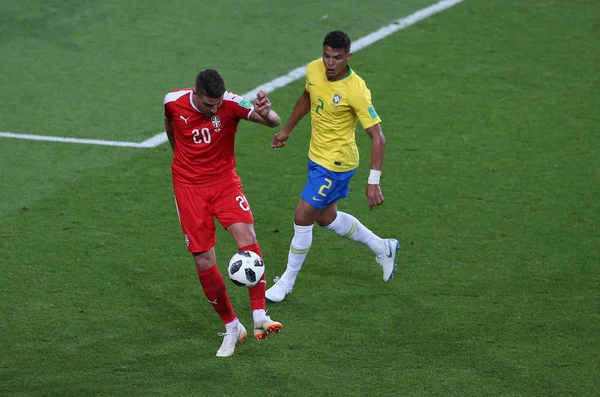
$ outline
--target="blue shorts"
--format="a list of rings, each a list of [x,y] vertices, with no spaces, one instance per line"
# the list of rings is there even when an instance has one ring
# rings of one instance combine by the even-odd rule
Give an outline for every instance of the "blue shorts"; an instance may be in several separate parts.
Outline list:
[[[337,172],[331,171],[310,160],[308,162],[308,179],[301,193],[301,198],[318,210],[322,210],[328,205],[348,196],[349,192],[349,183],[356,171],[356,169],[344,172]]]

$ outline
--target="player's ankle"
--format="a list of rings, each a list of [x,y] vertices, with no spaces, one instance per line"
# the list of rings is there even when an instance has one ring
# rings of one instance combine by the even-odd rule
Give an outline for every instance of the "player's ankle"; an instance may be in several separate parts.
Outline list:
[[[267,317],[265,309],[256,309],[252,311],[252,312],[254,324],[259,324],[263,322],[266,318]]]
[[[284,272],[280,278],[280,279],[285,285],[290,287],[294,285],[299,272],[300,271],[293,271],[288,269]]]
[[[225,325],[226,331],[228,332],[232,332],[236,330],[239,324],[239,321],[236,317],[235,319]]]
[[[378,256],[386,254],[388,250],[388,241],[387,239],[383,239],[378,237],[378,239],[376,247],[377,247],[374,253]]]

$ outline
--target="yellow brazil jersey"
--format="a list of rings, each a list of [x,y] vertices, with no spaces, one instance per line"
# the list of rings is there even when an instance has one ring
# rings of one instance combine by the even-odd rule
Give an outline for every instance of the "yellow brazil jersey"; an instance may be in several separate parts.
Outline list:
[[[322,60],[315,60],[307,66],[305,88],[310,95],[311,107],[311,137],[309,151],[309,159],[322,166],[332,171],[343,172],[355,169],[359,163],[359,154],[355,139],[355,130],[359,120],[364,130],[381,122],[371,102],[371,94],[363,79],[350,69],[347,76],[337,81],[332,82],[327,79],[325,67]]]

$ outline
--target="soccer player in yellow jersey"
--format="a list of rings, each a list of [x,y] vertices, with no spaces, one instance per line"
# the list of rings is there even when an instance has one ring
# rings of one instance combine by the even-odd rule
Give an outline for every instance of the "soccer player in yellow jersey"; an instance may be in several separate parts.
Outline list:
[[[350,51],[351,41],[347,34],[341,31],[331,31],[324,37],[322,60],[316,60],[309,64],[306,71],[305,89],[296,103],[285,127],[273,137],[271,147],[278,148],[284,147],[295,126],[309,111],[311,116],[311,137],[308,158],[308,178],[295,213],[294,222],[294,234],[289,251],[287,267],[281,277],[275,277],[275,284],[266,291],[266,298],[273,302],[280,302],[291,292],[312,242],[312,230],[315,223],[342,236],[367,245],[373,252],[383,271],[383,280],[387,282],[393,275],[395,268],[396,253],[399,248],[398,240],[380,238],[353,216],[337,210],[337,201],[348,196],[350,181],[359,165],[359,154],[355,139],[355,130],[358,120],[372,140],[371,155],[371,170],[367,182],[366,193],[370,208],[381,205],[384,200],[379,184],[385,149],[385,138],[380,125],[381,121],[371,102],[371,94],[364,81],[348,65],[352,55]]]

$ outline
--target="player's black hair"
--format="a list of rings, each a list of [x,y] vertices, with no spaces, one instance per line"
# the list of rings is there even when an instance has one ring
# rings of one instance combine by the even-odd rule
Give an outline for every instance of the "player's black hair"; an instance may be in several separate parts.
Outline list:
[[[323,46],[329,46],[333,49],[345,49],[346,53],[350,53],[351,41],[349,36],[345,32],[338,30],[334,31],[330,31],[325,37],[323,42]]]
[[[224,94],[225,90],[225,84],[224,80],[222,76],[217,70],[213,69],[204,69],[197,75],[195,87],[196,91],[201,94],[206,95],[212,98],[219,98]]]

